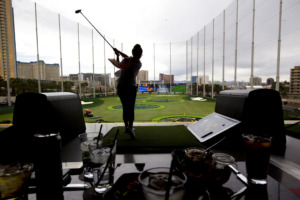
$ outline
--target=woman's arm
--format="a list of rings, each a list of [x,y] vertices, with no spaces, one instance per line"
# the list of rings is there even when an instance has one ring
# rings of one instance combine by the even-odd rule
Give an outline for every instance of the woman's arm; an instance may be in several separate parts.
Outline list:
[[[116,67],[122,69],[124,69],[130,66],[131,65],[131,61],[127,55],[115,48],[113,49],[117,57],[117,59],[109,59],[110,62]],[[124,59],[120,62],[119,58],[120,54]]]
[[[130,57],[128,56],[124,53],[120,51],[116,48],[114,48],[115,53],[117,56],[118,57],[120,55],[124,58]]]
[[[108,59],[114,66],[120,69],[124,69],[128,68],[131,64],[131,60],[128,58],[124,58],[120,63],[118,59],[117,60],[115,59]]]

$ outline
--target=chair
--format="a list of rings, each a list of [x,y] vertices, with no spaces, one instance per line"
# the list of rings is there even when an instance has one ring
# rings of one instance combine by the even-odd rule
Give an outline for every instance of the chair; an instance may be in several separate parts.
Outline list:
[[[85,132],[86,128],[84,120],[80,98],[77,94],[66,92],[56,92],[54,93],[24,93],[17,96],[16,99],[13,116],[13,125],[0,133],[0,158],[1,162],[24,161],[32,161],[33,154],[35,150],[33,149],[32,140],[33,136],[38,133],[44,134],[53,133],[60,133],[62,140],[62,146],[64,147],[73,140],[81,133]]]

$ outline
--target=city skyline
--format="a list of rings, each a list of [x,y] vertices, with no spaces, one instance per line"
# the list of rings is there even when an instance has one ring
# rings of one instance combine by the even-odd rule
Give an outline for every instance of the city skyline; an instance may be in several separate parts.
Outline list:
[[[24,62],[17,61],[18,77],[18,78],[25,79],[38,79],[37,74],[37,63],[36,61]],[[159,76],[157,80],[149,79],[148,76],[149,71],[147,70],[140,70],[137,76],[137,80],[140,81],[159,81]],[[49,80],[61,81],[60,77],[62,77],[67,80],[69,76],[70,81],[71,80],[70,76],[74,76],[74,74],[77,74],[79,77],[79,73],[73,73],[61,76],[60,74],[55,71],[54,73],[56,78],[52,78],[48,79],[44,78],[45,75],[41,77],[41,80]],[[40,60],[41,65],[40,66],[41,68],[45,68],[45,66],[57,66],[57,69],[54,69],[59,71],[60,67],[58,63],[46,63],[42,60]],[[28,76],[24,75],[24,66],[22,65],[35,65],[35,68],[31,69],[26,69],[30,76]],[[260,85],[268,82],[267,81],[266,79],[266,82],[262,82],[260,77],[255,76],[254,79],[260,78],[259,79],[261,84],[255,84],[258,81],[254,81],[254,86],[255,85]],[[200,79],[203,79],[203,75],[199,75],[198,78],[198,82],[200,85],[204,82]],[[211,84],[211,81],[209,81],[209,77],[210,76],[206,75],[206,84]],[[197,82],[195,78],[198,76],[193,75],[195,76],[192,76],[192,81],[193,83]],[[91,72],[81,72],[81,76],[83,76],[83,74],[94,74]],[[179,80],[174,80],[174,83],[181,83],[185,81]],[[216,84],[218,84],[223,83],[219,80],[214,80]],[[235,81],[231,80],[225,82],[225,84],[234,82]],[[249,81],[238,81],[240,82],[244,82],[248,84],[250,83],[250,79]],[[107,73],[107,75],[111,75],[110,78],[114,78],[114,76],[109,73]],[[105,73],[95,73],[95,75],[103,74]],[[81,81],[86,81],[83,77]],[[267,78],[275,80],[271,77]],[[34,74],[35,78],[31,76]],[[43,73],[44,71],[46,70],[42,69]],[[171,74],[172,77],[175,74]],[[188,81],[190,84],[191,80]],[[144,78],[139,78],[141,76]],[[164,75],[168,75],[170,74],[166,74]]]
[[[235,30],[235,7],[236,1],[225,1],[221,5],[220,1],[213,1],[206,9],[211,10],[214,4],[218,4],[219,8],[214,8],[212,12],[204,19],[196,15],[195,7],[201,8],[200,3],[193,1],[186,2],[180,1],[178,5],[184,5],[183,10],[177,13],[174,12],[172,3],[168,2],[170,13],[165,5],[160,5],[154,0],[153,5],[148,1],[145,6],[150,6],[149,11],[154,8],[159,8],[158,14],[165,13],[165,19],[161,21],[157,18],[153,17],[154,24],[163,25],[160,32],[151,25],[145,26],[142,21],[146,22],[152,18],[147,13],[145,19],[142,14],[135,22],[142,30],[131,35],[137,39],[131,39],[123,34],[113,30],[109,31],[109,27],[116,26],[107,24],[125,24],[119,23],[111,23],[118,19],[118,15],[102,19],[99,13],[90,8],[96,1],[92,1],[87,5],[82,5],[76,1],[71,7],[66,8],[62,2],[54,6],[55,2],[37,1],[37,16],[39,35],[40,58],[49,63],[59,63],[58,25],[57,14],[61,13],[63,61],[64,71],[63,75],[78,72],[77,27],[76,21],[80,22],[80,34],[81,64],[82,72],[91,72],[92,63],[91,26],[79,15],[75,15],[74,11],[79,8],[86,14],[100,31],[107,35],[107,39],[119,49],[123,48],[124,52],[129,54],[135,41],[143,41],[144,54],[142,59],[143,65],[142,69],[149,70],[149,79],[154,79],[154,59],[155,61],[155,80],[157,80],[159,73],[170,74],[170,64],[172,68],[171,73],[175,75],[175,80],[185,81],[186,77],[186,66],[188,65],[188,80],[191,79],[191,69],[194,77],[197,73],[197,61],[196,57],[197,51],[197,31],[199,31],[199,76],[203,74],[203,27],[206,26],[206,75],[211,75],[212,61],[212,19],[215,18],[215,69],[214,80],[222,81],[221,75],[222,59],[222,29],[223,9],[226,9],[226,37],[225,82],[234,80],[234,51],[232,47],[235,42],[234,34]],[[276,79],[276,56],[277,48],[279,4],[268,1],[257,1],[257,12],[255,42],[254,76],[262,77],[264,83],[268,77]],[[300,17],[296,11],[300,4],[294,0],[283,3],[283,31],[280,76],[280,81],[289,81],[290,68],[299,65],[300,39],[295,37],[300,31],[299,23],[295,23]],[[34,3],[28,0],[13,1],[16,24],[17,56],[19,61],[36,61],[36,50],[34,16]],[[238,64],[238,81],[248,81],[250,76],[251,22],[251,0],[240,3],[239,17]],[[103,39],[93,30],[95,49],[95,73],[104,73]],[[113,57],[113,52],[106,43],[105,57],[107,72],[113,74],[114,69],[106,59]],[[185,17],[186,13],[192,14],[195,20],[187,19],[185,23],[177,18]],[[31,39],[27,36],[27,40],[21,38],[20,33],[25,36],[27,31],[31,32]],[[188,64],[186,62],[186,41],[188,45]],[[270,14],[264,19],[264,9]],[[114,9],[109,7],[106,12]],[[188,30],[183,31],[182,25]],[[53,41],[50,46],[48,41]],[[115,11],[119,11],[119,6]]]

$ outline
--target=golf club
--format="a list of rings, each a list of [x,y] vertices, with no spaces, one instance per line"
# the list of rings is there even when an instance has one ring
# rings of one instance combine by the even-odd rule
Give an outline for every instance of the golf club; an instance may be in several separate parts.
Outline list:
[[[105,38],[97,29],[85,16],[81,11],[80,9],[75,11],[76,14],[81,13],[81,14],[92,26],[102,37],[110,46],[110,47],[114,49],[114,48]]]

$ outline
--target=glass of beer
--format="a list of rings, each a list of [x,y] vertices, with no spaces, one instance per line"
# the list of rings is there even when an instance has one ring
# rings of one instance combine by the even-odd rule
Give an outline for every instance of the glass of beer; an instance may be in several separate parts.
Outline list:
[[[249,182],[253,184],[266,184],[267,182],[267,178],[269,162],[270,158],[271,144],[272,138],[268,136],[257,136],[250,134],[243,134],[242,136],[244,144],[245,150],[245,154],[246,168]]]

